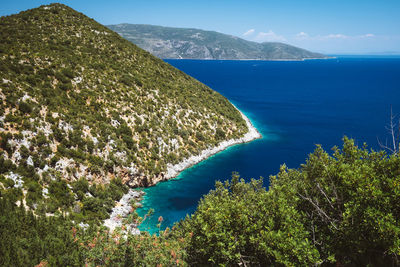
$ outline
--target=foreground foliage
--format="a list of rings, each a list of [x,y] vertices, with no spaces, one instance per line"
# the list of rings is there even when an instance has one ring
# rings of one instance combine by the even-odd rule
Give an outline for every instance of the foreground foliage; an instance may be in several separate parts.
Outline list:
[[[83,257],[79,250],[78,244],[74,242],[71,234],[72,222],[61,215],[52,217],[41,216],[37,217],[30,211],[26,211],[24,206],[17,207],[11,200],[9,195],[1,195],[0,202],[0,266],[31,266],[37,264],[43,259],[53,266],[79,266],[83,261]]]
[[[333,157],[319,147],[310,155],[306,163],[298,169],[288,169],[283,165],[278,175],[271,177],[269,191],[262,188],[262,180],[254,180],[247,184],[235,174],[231,183],[217,183],[216,189],[203,198],[195,214],[181,222],[178,228],[181,233],[192,232],[193,236],[188,245],[188,262],[192,264],[237,264],[246,262],[257,265],[281,264],[294,266],[315,264],[364,265],[383,266],[400,265],[400,158],[394,155],[389,156],[382,152],[376,152],[355,146],[353,141],[346,138],[342,149],[334,148]]]
[[[1,195],[0,224],[0,265],[28,266],[40,263],[99,266],[129,266],[152,265],[173,266],[236,265],[259,266],[277,265],[296,266],[324,265],[379,266],[399,266],[400,260],[400,157],[393,155],[389,156],[383,152],[376,152],[355,146],[352,140],[345,138],[343,149],[335,148],[332,157],[319,146],[299,169],[289,169],[282,165],[279,175],[270,177],[270,186],[268,191],[264,188],[262,178],[247,183],[234,173],[231,182],[216,182],[216,188],[201,200],[195,213],[172,228],[161,232],[157,237],[144,233],[138,236],[127,235],[119,231],[110,234],[103,228],[94,225],[85,230],[75,226],[69,217],[60,216],[51,218],[37,217],[12,203],[10,194]]]
[[[11,201],[8,195],[2,195],[0,199],[0,266],[34,266],[40,263],[45,266],[144,266],[161,264],[165,266],[186,266],[184,259],[186,255],[184,248],[185,238],[172,239],[167,231],[163,232],[158,236],[145,233],[141,235],[127,235],[122,232],[123,228],[110,234],[107,229],[93,224],[87,229],[80,228],[70,217],[61,215],[49,217],[43,216],[36,216],[22,205],[18,207]]]

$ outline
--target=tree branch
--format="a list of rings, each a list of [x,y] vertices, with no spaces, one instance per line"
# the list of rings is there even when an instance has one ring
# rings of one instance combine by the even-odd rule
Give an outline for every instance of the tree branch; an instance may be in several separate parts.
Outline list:
[[[302,194],[298,193],[299,196],[305,200],[312,204],[312,205],[316,210],[320,217],[325,218],[325,220],[329,222],[335,229],[335,230],[339,230],[338,229],[334,223],[335,220],[330,217],[326,214],[324,210],[321,209],[311,198],[303,196]]]
[[[397,115],[393,115],[392,107],[391,105],[390,116],[390,121],[389,125],[385,127],[391,137],[392,141],[392,145],[388,145],[387,139],[385,145],[381,143],[381,141],[377,137],[379,146],[384,149],[390,151],[391,154],[397,155],[399,152],[399,147],[398,142],[399,144],[400,130],[400,119],[398,124],[395,121]]]

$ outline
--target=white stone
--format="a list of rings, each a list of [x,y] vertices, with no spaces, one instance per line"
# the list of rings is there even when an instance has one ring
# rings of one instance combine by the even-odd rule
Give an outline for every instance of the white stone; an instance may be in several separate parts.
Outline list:
[[[49,188],[43,188],[42,190],[42,194],[44,197],[48,196],[48,192],[49,194],[48,189]]]
[[[17,162],[21,160],[22,157],[21,156],[19,151],[15,151],[13,155],[13,157]]]
[[[73,131],[73,126],[70,124],[66,122],[62,121],[60,121],[58,127],[59,129],[63,129],[65,132],[72,131]]]
[[[32,98],[27,94],[26,94],[22,97],[22,101],[26,101],[27,100]]]
[[[77,78],[76,76],[73,80],[73,82],[77,84],[82,82],[83,80],[83,78],[79,76]]]
[[[92,140],[95,145],[98,144],[98,139],[96,137],[92,137]]]
[[[33,160],[31,156],[29,156],[27,160],[27,165],[34,166]]]
[[[129,189],[128,193],[124,195],[121,199],[112,210],[111,214],[109,219],[104,220],[104,225],[110,229],[110,231],[114,231],[115,228],[120,227],[122,226],[122,222],[124,218],[125,218],[130,214],[132,205],[131,204],[131,200],[138,198],[141,194],[141,192],[135,191],[131,189]],[[136,226],[130,225],[129,224],[128,229],[132,234],[140,234],[140,231],[138,230]]]
[[[111,125],[116,128],[120,125],[120,122],[117,120],[115,120],[111,119]]]
[[[14,182],[14,187],[17,188],[22,188],[24,181],[23,181],[21,176],[18,174],[16,174],[12,172],[11,172],[5,177],[9,177],[8,178],[13,180]]]
[[[82,222],[78,224],[78,226],[86,230],[89,226],[90,225]]]

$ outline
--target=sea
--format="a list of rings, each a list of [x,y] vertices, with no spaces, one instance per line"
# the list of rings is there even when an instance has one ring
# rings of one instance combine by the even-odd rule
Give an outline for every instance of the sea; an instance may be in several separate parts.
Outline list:
[[[378,138],[382,144],[391,139],[386,128],[390,121],[391,109],[400,120],[400,57],[388,56],[339,56],[331,59],[296,61],[241,61],[197,60],[164,60],[168,63],[190,75],[226,97],[248,117],[264,137],[246,144],[235,145],[184,171],[176,178],[146,189],[139,215],[144,216],[150,209],[154,209],[153,215],[145,219],[139,230],[156,233],[193,214],[202,196],[213,189],[217,180],[222,181],[229,180],[233,172],[238,172],[247,182],[252,178],[264,177],[264,186],[268,188],[268,176],[277,174],[282,163],[291,168],[298,168],[319,143],[330,154],[334,146],[340,147],[344,136],[354,139],[356,144],[361,146],[365,143],[372,149],[379,150]],[[160,215],[164,218],[159,228],[157,226]]]

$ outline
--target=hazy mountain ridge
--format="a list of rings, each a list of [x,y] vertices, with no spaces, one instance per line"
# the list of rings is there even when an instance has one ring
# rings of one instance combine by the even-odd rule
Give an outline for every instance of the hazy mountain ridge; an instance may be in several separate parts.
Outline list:
[[[118,33],[123,37],[156,56],[160,58],[205,59],[238,60],[252,59],[261,60],[300,60],[314,58],[325,58],[326,56],[289,45],[275,42],[268,42],[260,43],[248,41],[237,37],[212,31],[207,31],[196,29],[167,27],[138,24],[126,24],[110,25],[106,26]]]
[[[244,136],[248,129],[239,111],[224,97],[180,71],[136,46],[88,17],[62,4],[51,4],[9,16],[0,18],[0,190],[16,189],[34,193],[34,197],[30,198],[29,205],[33,207],[53,191],[45,191],[49,183],[60,178],[73,182],[82,178],[94,183],[107,183],[114,178],[120,178],[132,187],[152,185],[163,179],[168,164],[175,164],[223,141]]]

